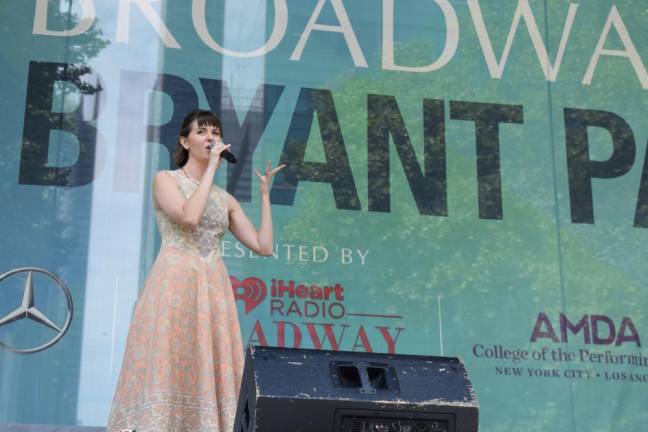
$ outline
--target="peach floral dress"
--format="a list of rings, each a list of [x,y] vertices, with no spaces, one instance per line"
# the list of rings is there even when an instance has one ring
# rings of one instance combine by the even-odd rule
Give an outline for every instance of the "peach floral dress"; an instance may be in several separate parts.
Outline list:
[[[144,288],[138,300],[130,326],[125,354],[108,424],[108,432],[124,430],[149,431],[197,431],[232,432],[243,363],[243,351],[236,306],[228,274],[220,254],[220,240],[228,227],[227,194],[221,189],[213,185],[204,215],[196,228],[179,225],[173,221],[159,208],[155,208],[158,226],[162,239],[161,249],[146,280]],[[190,197],[198,186],[180,170],[170,171],[185,197]]]

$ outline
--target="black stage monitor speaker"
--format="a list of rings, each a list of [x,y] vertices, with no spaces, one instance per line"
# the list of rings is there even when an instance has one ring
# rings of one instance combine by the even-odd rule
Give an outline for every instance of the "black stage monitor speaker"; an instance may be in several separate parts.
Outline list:
[[[459,358],[425,356],[380,354],[263,347],[251,347],[247,354],[233,432],[474,432],[478,431],[478,418],[479,406],[463,364]]]

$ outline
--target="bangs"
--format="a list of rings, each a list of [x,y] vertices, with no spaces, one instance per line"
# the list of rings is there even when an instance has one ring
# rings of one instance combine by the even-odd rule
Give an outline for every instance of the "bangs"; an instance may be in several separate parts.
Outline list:
[[[221,124],[218,118],[214,114],[209,111],[203,111],[196,116],[195,120],[198,127],[206,127],[210,126],[213,127],[217,127],[222,133],[222,129]]]

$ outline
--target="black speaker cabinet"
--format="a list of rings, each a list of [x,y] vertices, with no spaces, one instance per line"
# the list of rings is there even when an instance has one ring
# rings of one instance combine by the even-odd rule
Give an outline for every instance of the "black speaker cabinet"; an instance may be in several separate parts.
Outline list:
[[[479,406],[463,364],[459,358],[330,351],[261,347],[251,347],[247,353],[235,422],[234,432],[455,432],[477,432]]]

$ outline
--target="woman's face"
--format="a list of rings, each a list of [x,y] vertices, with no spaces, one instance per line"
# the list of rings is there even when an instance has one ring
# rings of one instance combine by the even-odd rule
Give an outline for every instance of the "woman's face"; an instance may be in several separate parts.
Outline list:
[[[187,137],[181,137],[181,145],[190,152],[188,157],[200,160],[205,159],[209,159],[210,154],[210,150],[208,147],[212,141],[218,142],[221,138],[221,135],[219,127],[210,125],[198,126],[197,121],[194,120],[191,125],[191,131]]]

